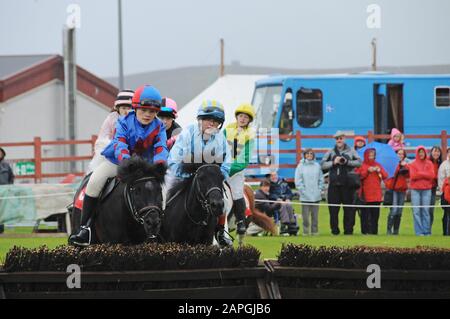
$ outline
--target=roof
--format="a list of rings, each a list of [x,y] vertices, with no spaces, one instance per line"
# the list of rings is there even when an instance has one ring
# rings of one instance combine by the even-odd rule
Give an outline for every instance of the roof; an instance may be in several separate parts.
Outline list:
[[[56,79],[64,82],[64,64],[63,57],[59,55],[39,55],[19,56],[0,56],[0,102],[4,102],[15,97]],[[78,91],[83,93],[100,103],[108,107],[112,107],[119,89],[105,81],[77,65],[77,87]]]
[[[229,123],[234,120],[234,111],[237,106],[242,103],[250,103],[251,101],[256,81],[266,76],[264,75],[226,75],[216,80],[213,84],[206,89],[189,102],[178,114],[177,122],[183,127],[196,122],[197,110],[203,99],[214,99],[219,101],[224,105],[225,111],[226,123]]]
[[[0,56],[0,80],[8,77],[8,76],[18,72],[18,71],[26,69],[32,66],[41,63],[55,56],[53,55],[6,55],[4,56]]]
[[[132,74],[126,74],[124,79],[126,87],[132,89],[144,84],[150,84],[158,88],[162,95],[172,98],[176,101],[180,109],[209,86],[216,81],[219,75],[219,65],[206,65],[204,66],[198,66],[184,67]],[[319,66],[311,66],[317,68],[305,69],[283,68],[256,66],[246,66],[235,62],[230,65],[225,66],[225,74],[242,75],[254,74],[257,75],[271,75],[324,74],[354,73],[367,71],[371,68],[365,67],[341,68],[337,69],[318,69]],[[426,65],[422,66],[402,66],[398,67],[384,66],[380,66],[379,69],[398,74],[443,74],[450,73],[450,65]],[[111,77],[105,79],[114,85],[118,86],[118,77]]]
[[[301,75],[279,75],[267,77],[256,82],[256,86],[277,85],[282,85],[284,81],[289,80],[309,80],[336,79],[362,79],[371,80],[378,79],[382,78],[392,80],[419,79],[450,79],[450,74],[393,74],[385,72],[365,72],[361,73],[341,74],[317,74],[313,75],[309,74]]]

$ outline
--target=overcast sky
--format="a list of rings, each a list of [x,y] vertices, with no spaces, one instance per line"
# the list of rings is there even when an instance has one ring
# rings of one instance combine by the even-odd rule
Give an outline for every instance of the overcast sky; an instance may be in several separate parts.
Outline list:
[[[374,37],[378,38],[378,64],[390,66],[450,64],[450,1],[443,0],[253,0],[123,0],[124,69],[126,74],[195,65],[217,64],[219,60],[219,38],[224,37],[226,48],[226,64],[236,59],[245,65],[291,68],[332,68],[369,66],[371,62],[370,40]],[[0,0],[0,55],[13,54],[35,54],[62,53],[62,28],[67,18],[67,6],[72,3],[79,4],[81,11],[81,28],[77,30],[77,61],[79,65],[100,76],[116,76],[118,71],[117,16],[117,0]],[[378,4],[381,9],[381,29],[368,29],[366,22],[368,17],[367,8],[369,4]]]

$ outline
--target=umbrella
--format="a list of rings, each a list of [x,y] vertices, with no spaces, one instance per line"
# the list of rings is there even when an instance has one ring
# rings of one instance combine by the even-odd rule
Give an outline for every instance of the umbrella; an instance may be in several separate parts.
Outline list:
[[[396,168],[398,164],[399,160],[395,151],[389,145],[376,142],[373,142],[368,144],[364,147],[357,151],[362,160],[364,159],[364,153],[366,149],[371,148],[376,149],[376,157],[375,161],[382,165],[388,174],[389,178],[394,176]]]

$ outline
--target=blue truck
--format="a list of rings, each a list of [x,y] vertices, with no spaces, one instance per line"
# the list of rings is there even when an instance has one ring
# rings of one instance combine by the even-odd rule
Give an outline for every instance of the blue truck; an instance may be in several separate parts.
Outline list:
[[[264,130],[274,129],[282,135],[293,136],[268,142],[265,137],[258,138],[259,152],[254,154],[251,162],[262,164],[295,164],[296,154],[279,152],[263,154],[265,149],[291,150],[296,148],[295,134],[299,130],[302,136],[313,135],[332,135],[338,130],[347,131],[355,135],[367,135],[369,130],[376,134],[389,134],[392,128],[397,128],[406,134],[438,134],[450,128],[450,75],[415,75],[393,74],[381,72],[367,72],[354,74],[280,76],[271,76],[256,82],[252,103],[256,109],[257,115],[255,121],[259,134],[264,135]],[[302,139],[302,148],[330,148],[334,142],[329,139]],[[425,146],[440,145],[440,140],[424,139],[415,139],[408,142],[407,146],[411,148],[420,144]],[[282,178],[294,178],[294,168],[281,168],[277,171]],[[267,174],[269,169],[249,169],[247,175],[260,176]],[[354,142],[348,141],[352,147]]]

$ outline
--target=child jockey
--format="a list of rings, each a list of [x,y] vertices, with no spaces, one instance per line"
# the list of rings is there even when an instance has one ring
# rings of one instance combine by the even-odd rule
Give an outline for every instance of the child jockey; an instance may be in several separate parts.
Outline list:
[[[168,161],[169,169],[169,173],[166,177],[166,185],[169,190],[175,181],[190,178],[189,174],[182,171],[182,165],[184,161],[192,162],[193,158],[195,162],[220,163],[221,165],[220,169],[226,181],[229,177],[231,161],[231,154],[224,135],[220,131],[225,119],[225,115],[223,107],[220,102],[213,100],[204,100],[198,110],[197,117],[198,123],[190,125],[182,130],[170,152]],[[221,247],[226,241],[224,227],[226,215],[224,214],[219,220],[217,232],[217,239]],[[214,158],[205,158],[207,156],[214,156]]]
[[[232,151],[232,161],[229,184],[230,185],[233,199],[233,210],[236,220],[236,233],[239,235],[244,235],[246,230],[245,219],[245,213],[246,205],[243,192],[245,179],[244,170],[248,166],[254,144],[255,133],[249,126],[255,116],[255,112],[253,106],[250,104],[241,104],[235,111],[235,116],[237,121],[227,126],[224,131],[228,143]]]
[[[165,97],[162,100],[162,106],[160,111],[158,114],[158,118],[165,124],[167,137],[167,145],[169,150],[172,148],[175,142],[178,135],[181,131],[181,127],[175,120],[177,117],[177,105],[175,101],[169,98]]]
[[[86,246],[90,244],[91,238],[91,231],[88,222],[92,225],[92,217],[101,191],[108,178],[116,177],[118,166],[123,160],[129,159],[134,154],[141,156],[151,163],[166,162],[168,155],[168,151],[166,143],[166,136],[164,124],[156,116],[161,107],[161,95],[156,89],[149,85],[138,87],[133,97],[132,104],[135,112],[130,112],[127,116],[119,118],[117,122],[115,137],[102,153],[107,160],[95,169],[87,185],[86,192],[83,202],[81,228],[78,234],[70,236],[69,240],[69,244],[80,246]]]
[[[115,102],[111,112],[104,121],[98,134],[94,150],[95,150],[93,158],[89,164],[88,168],[88,172],[91,172],[97,167],[104,161],[106,161],[105,157],[101,155],[101,153],[114,137],[115,133],[116,123],[120,116],[125,116],[131,111],[132,107],[132,98],[135,92],[131,90],[121,90],[118,94]]]

